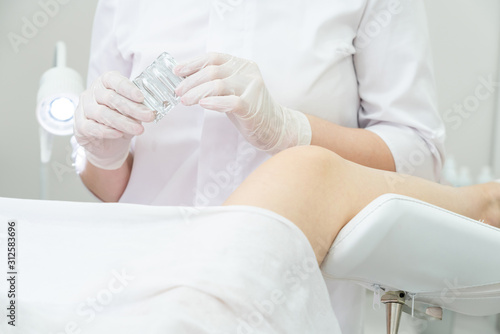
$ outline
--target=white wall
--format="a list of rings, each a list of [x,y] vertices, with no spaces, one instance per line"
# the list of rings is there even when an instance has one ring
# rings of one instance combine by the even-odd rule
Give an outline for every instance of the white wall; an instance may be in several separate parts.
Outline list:
[[[33,23],[33,16],[38,14],[42,9],[37,0],[0,0],[0,66],[3,79],[0,83],[0,104],[2,108],[0,115],[0,197],[39,198],[40,193],[39,180],[40,170],[38,124],[35,117],[36,97],[40,77],[44,71],[52,66],[55,41],[62,40],[66,42],[68,50],[68,65],[82,74],[85,81],[89,52],[91,28],[97,0],[66,0],[67,4],[61,5],[58,12],[25,44],[20,45],[17,54],[9,41],[8,36],[11,32],[22,36],[23,16]],[[74,172],[69,172],[68,159],[69,137],[56,140],[54,156],[48,167],[49,185],[48,190],[50,199],[73,200],[93,200],[93,198],[83,186]],[[57,3],[53,0],[42,0],[43,3]]]
[[[447,125],[447,153],[454,156],[459,164],[470,166],[475,175],[484,164],[492,164],[493,128],[497,112],[498,90],[488,98],[481,101],[478,107],[474,108],[473,102],[478,101],[476,97],[476,88],[481,84],[479,78],[487,78],[491,75],[494,80],[498,81],[500,58],[499,46],[500,42],[500,0],[481,0],[477,1],[463,0],[426,0],[435,64],[440,106],[440,111]],[[471,111],[463,110],[471,116],[457,117],[457,112],[450,114],[448,110],[453,109],[455,104],[465,104],[469,104]],[[486,91],[481,88],[479,96]]]

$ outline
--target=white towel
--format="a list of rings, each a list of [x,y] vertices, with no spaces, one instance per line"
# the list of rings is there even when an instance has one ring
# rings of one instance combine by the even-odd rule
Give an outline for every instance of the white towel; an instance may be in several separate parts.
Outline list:
[[[3,313],[0,319],[0,333],[92,334],[97,333],[187,333],[206,334],[295,333],[332,334],[341,333],[331,307],[328,293],[312,249],[303,233],[291,222],[272,212],[251,207],[217,207],[198,209],[192,208],[156,207],[122,204],[78,203],[0,199],[0,268],[6,268],[7,221],[16,221],[16,328],[8,325],[9,318]],[[9,288],[7,279],[0,279],[0,308],[5,311],[10,299],[6,296]],[[0,275],[7,275],[7,268]]]

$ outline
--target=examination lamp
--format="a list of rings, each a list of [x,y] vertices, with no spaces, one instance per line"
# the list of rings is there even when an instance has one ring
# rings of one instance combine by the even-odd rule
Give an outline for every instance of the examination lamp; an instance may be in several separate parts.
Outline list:
[[[40,125],[41,155],[41,159],[42,163],[49,163],[51,156],[53,139],[54,135],[61,136],[71,135],[73,132],[74,112],[78,102],[80,93],[84,90],[82,76],[76,71],[70,68],[66,67],[66,45],[61,41],[56,43],[53,67],[44,73],[41,78],[37,98],[37,108],[36,112],[38,121]]]

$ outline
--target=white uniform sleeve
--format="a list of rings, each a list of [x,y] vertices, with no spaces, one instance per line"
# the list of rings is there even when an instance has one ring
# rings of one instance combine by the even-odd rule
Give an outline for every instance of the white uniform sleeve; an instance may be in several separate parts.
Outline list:
[[[117,32],[116,26],[117,22],[117,9],[118,7],[117,0],[100,0],[98,4],[94,20],[91,46],[89,67],[87,81],[88,86],[103,73],[110,71],[117,71],[127,77],[131,76],[130,75],[132,63],[123,56],[118,47]]]
[[[354,59],[358,79],[361,104],[359,115],[359,126],[375,133],[381,137],[392,151],[398,173],[415,175],[439,182],[444,156],[445,129],[438,112],[432,60],[424,6],[421,0],[367,0],[367,6],[359,27],[355,42],[356,52]]]

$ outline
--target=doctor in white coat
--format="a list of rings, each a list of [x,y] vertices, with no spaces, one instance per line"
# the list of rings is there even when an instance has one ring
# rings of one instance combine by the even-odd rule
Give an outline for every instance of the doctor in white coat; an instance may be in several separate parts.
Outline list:
[[[220,205],[255,168],[279,151],[298,145],[318,145],[335,152],[344,158],[369,167],[400,172],[438,181],[443,161],[444,127],[437,111],[434,80],[424,8],[421,1],[403,0],[329,0],[247,1],[212,0],[208,1],[100,0],[95,18],[88,81],[90,86],[82,95],[75,116],[75,140],[86,155],[79,164],[79,173],[86,186],[101,200],[154,205],[180,205],[189,206]],[[181,63],[176,69],[177,74],[187,77],[177,91],[183,102],[158,123],[153,123],[154,113],[141,104],[143,96],[131,81],[165,50]],[[361,333],[362,324],[363,290],[343,284],[329,286],[333,306],[344,333]]]

